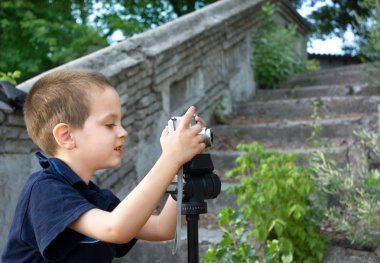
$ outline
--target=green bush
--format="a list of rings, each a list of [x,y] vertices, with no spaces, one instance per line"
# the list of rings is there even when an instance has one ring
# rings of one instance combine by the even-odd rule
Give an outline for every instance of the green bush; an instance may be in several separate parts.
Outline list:
[[[0,81],[7,81],[14,85],[16,85],[16,79],[20,77],[21,76],[21,72],[19,71],[5,73],[0,71]]]
[[[311,59],[307,60],[306,72],[307,71],[309,73],[314,73],[320,69],[320,64],[319,60],[315,59]]]
[[[275,152],[266,152],[258,143],[238,145],[238,150],[245,152],[236,159],[237,166],[227,174],[231,177],[243,175],[240,186],[229,187],[228,191],[235,194],[237,199],[237,211],[229,207],[220,212],[220,227],[223,232],[223,237],[222,241],[208,249],[203,258],[204,262],[255,262],[264,258],[266,262],[317,262],[322,259],[325,246],[325,241],[319,232],[318,223],[312,216],[312,205],[309,197],[315,192],[314,182],[310,177],[310,171],[297,165],[297,156],[293,154],[282,154]],[[264,246],[264,251],[259,251],[260,246]],[[255,241],[259,244],[255,249]]]
[[[370,152],[374,156],[380,157],[380,139],[378,134],[362,130],[354,132],[359,140],[355,144],[357,161],[353,163],[349,163],[344,166],[337,164],[331,156],[319,150],[315,150],[309,161],[310,173],[316,187],[316,192],[313,202],[315,206],[320,208],[318,213],[320,217],[322,231],[334,239],[339,238],[349,242],[356,247],[360,248],[377,246],[379,243],[380,221],[379,217],[380,209],[380,174],[379,169],[371,168],[368,162],[368,157]],[[312,143],[313,147],[326,148],[331,147],[325,138],[321,137],[320,114],[320,107],[319,103],[316,99],[313,103],[313,112],[311,116],[313,123],[313,131],[309,139]]]
[[[211,106],[211,116],[213,123],[218,124],[225,124],[226,120],[226,115],[227,117],[226,111],[226,107],[224,101],[223,102],[224,98],[222,95],[221,97],[214,101],[212,105]]]
[[[380,173],[378,169],[369,169],[367,161],[366,151],[362,152],[363,156],[359,156],[358,161],[355,166],[349,164],[344,167],[339,166],[332,158],[320,151],[316,151],[313,156],[310,166],[313,172],[313,178],[317,187],[317,194],[315,200],[316,205],[324,208],[321,212],[322,226],[326,232],[333,237],[338,236],[345,239],[357,247],[373,247],[379,244],[379,240],[380,222],[379,218],[380,196]],[[362,145],[371,150],[375,155],[380,156],[380,141],[378,135],[374,133],[370,133],[363,130],[355,133],[361,140]]]
[[[306,66],[297,54],[295,49],[297,37],[296,28],[293,24],[285,27],[275,22],[273,14],[274,10],[270,3],[266,3],[262,8],[263,14],[263,23],[254,35],[253,38],[253,57],[252,64],[255,80],[260,88],[269,89],[277,88],[283,83],[287,81],[293,73],[301,72]]]

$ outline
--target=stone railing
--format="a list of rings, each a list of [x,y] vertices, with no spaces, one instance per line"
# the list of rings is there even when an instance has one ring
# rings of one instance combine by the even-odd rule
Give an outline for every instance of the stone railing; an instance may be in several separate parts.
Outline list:
[[[232,103],[249,99],[255,94],[255,85],[251,68],[251,33],[259,22],[259,12],[264,0],[221,0],[198,11],[180,18],[161,26],[63,65],[57,68],[90,68],[101,72],[107,76],[121,96],[123,118],[122,123],[129,134],[126,143],[124,161],[119,169],[111,171],[103,171],[96,175],[95,181],[102,187],[110,188],[121,197],[126,195],[146,173],[160,153],[159,137],[170,116],[182,114],[191,104],[197,106],[199,112],[207,121],[213,113],[209,110],[216,99],[222,99],[227,112],[231,110]],[[39,167],[32,153],[38,149],[28,138],[21,111],[14,112],[5,105],[0,104],[0,134],[1,138],[0,155],[0,198],[1,202],[0,215],[2,222],[0,232],[0,250],[7,234],[18,194],[27,177]],[[306,54],[306,45],[308,26],[287,1],[273,1],[278,3],[277,14],[283,23],[296,23],[300,35],[298,49],[301,54]],[[17,86],[28,93],[32,86],[44,73]]]

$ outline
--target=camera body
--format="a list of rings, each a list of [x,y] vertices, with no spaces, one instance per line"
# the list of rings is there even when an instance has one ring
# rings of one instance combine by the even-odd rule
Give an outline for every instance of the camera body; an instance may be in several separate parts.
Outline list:
[[[200,133],[199,134],[203,135],[205,144],[206,144],[206,147],[208,147],[212,146],[213,142],[213,136],[212,132],[210,128],[204,127]],[[173,132],[177,129],[181,122],[182,118],[183,117],[174,116],[173,118],[172,116],[168,122],[168,128],[169,132]],[[195,121],[193,118],[193,122],[195,123]],[[191,123],[190,126],[191,128]]]

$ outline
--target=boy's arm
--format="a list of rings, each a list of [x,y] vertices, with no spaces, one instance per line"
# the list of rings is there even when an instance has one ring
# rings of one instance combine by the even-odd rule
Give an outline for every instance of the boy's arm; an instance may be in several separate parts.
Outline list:
[[[137,235],[136,238],[143,240],[154,241],[170,240],[175,237],[177,212],[177,202],[170,196],[169,196],[162,210],[159,215],[152,215]]]
[[[92,209],[84,213],[75,221],[69,226],[74,230],[87,236],[104,241],[112,243],[125,243],[137,236],[150,217],[161,197],[164,193],[175,175],[183,164],[205,149],[204,138],[199,133],[202,129],[202,124],[198,124],[189,128],[190,121],[195,112],[195,108],[191,106],[184,116],[179,127],[175,132],[168,134],[166,129],[161,137],[162,153],[160,157],[150,171],[129,195],[111,212],[104,211],[99,209]]]

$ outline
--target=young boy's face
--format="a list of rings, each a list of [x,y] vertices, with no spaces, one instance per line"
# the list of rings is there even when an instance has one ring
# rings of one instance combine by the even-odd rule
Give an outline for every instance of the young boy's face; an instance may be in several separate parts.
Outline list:
[[[75,139],[75,143],[76,159],[80,164],[85,166],[93,171],[100,169],[116,167],[120,165],[124,141],[128,134],[125,129],[121,126],[121,107],[119,97],[116,91],[110,87],[105,88],[107,89],[101,90],[96,88],[90,96],[90,115],[86,120],[82,128],[73,130],[72,133]]]

